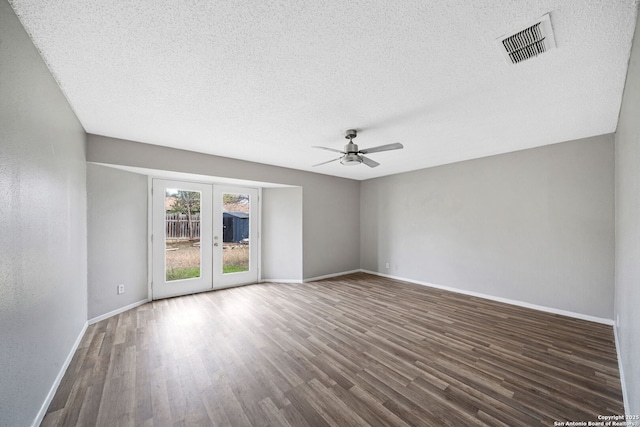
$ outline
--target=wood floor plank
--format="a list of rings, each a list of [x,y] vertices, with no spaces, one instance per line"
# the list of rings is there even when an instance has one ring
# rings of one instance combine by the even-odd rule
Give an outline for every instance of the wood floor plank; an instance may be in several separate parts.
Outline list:
[[[104,383],[91,383],[87,388],[87,392],[79,410],[75,409],[73,410],[78,413],[78,418],[75,425],[82,426],[93,426],[97,425],[97,419],[99,408],[101,403]],[[63,422],[57,425],[65,425]],[[70,405],[69,408],[76,408]],[[72,424],[66,423],[66,425],[74,425]]]
[[[554,421],[597,421],[597,415],[624,413],[612,327],[370,275],[359,273],[305,284],[260,284],[152,302],[89,326],[41,425],[46,426],[368,426],[476,426],[553,425]]]
[[[271,400],[270,398],[266,398],[258,402],[264,414],[269,425],[286,427],[291,425],[287,420],[283,414]]]

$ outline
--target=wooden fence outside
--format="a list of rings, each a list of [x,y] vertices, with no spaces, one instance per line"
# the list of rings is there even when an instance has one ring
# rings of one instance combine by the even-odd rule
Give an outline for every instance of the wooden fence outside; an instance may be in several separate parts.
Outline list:
[[[191,220],[190,222],[187,214],[182,214],[176,213],[174,214],[166,214],[165,228],[166,230],[166,239],[185,240],[200,240],[200,214],[195,214],[191,215]]]

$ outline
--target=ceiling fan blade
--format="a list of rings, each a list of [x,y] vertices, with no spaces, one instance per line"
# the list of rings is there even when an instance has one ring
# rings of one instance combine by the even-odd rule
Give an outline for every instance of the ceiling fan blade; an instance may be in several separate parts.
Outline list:
[[[314,167],[322,165],[336,161],[341,159],[343,157],[339,157],[339,158],[334,159],[320,163],[314,165],[311,167]]]
[[[326,147],[318,146],[312,146],[312,148],[316,148],[325,150],[339,153],[344,154],[345,154],[344,152],[336,149]]]
[[[400,143],[391,143],[393,144],[389,144],[370,148],[358,151],[362,154],[368,154],[378,152],[393,150],[400,149],[404,148],[402,144]]]
[[[380,164],[364,156],[361,156],[363,163],[368,166],[372,168],[379,166]]]

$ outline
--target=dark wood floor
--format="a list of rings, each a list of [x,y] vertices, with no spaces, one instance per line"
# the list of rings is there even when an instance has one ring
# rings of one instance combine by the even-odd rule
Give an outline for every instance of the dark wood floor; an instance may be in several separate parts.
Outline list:
[[[363,274],[356,274],[307,284],[261,284],[153,302],[90,326],[49,408],[42,425],[87,426],[205,426],[209,425],[254,426],[392,426],[461,426],[480,425],[513,426],[552,426],[555,421],[597,421],[597,414],[623,414],[623,408],[612,327]]]

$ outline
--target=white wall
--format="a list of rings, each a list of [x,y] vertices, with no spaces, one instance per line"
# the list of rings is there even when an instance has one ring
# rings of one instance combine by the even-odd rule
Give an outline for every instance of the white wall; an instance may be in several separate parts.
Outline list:
[[[27,426],[33,423],[87,320],[86,188],[85,183],[85,133],[38,53],[6,0],[0,0],[0,315],[0,426]]]
[[[262,254],[262,279],[272,281],[302,281],[303,274],[302,267],[303,263],[302,230],[302,188],[297,187],[289,188],[265,188],[262,192],[262,244],[261,248]]]
[[[613,156],[613,135],[607,135],[364,181],[361,188],[361,265],[363,269],[483,294],[606,319],[613,318],[614,243]]]
[[[90,163],[87,166],[88,219],[88,315],[90,319],[147,299],[147,196],[148,180],[146,176]],[[115,288],[119,284],[125,284],[125,293],[118,295]]]
[[[352,180],[262,164],[186,151],[89,134],[87,145],[87,160],[91,162],[188,173],[290,185],[302,188],[303,253],[302,268],[304,279],[358,269],[360,261],[359,224],[359,200],[360,182]]]
[[[625,379],[627,414],[640,414],[640,31],[636,29],[615,142],[616,173],[615,178],[616,202],[616,248],[615,313],[619,323],[617,333],[622,371]]]

